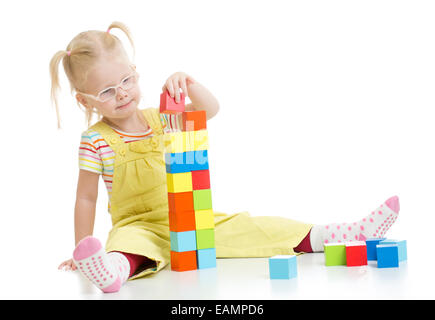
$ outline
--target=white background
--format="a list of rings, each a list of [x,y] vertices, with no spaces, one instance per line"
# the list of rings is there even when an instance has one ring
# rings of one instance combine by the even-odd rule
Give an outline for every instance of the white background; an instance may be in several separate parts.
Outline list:
[[[248,211],[253,215],[277,215],[311,223],[350,222],[360,219],[392,195],[398,195],[401,203],[400,217],[387,236],[409,240],[409,261],[419,261],[418,268],[433,265],[432,249],[435,207],[434,96],[435,78],[435,4],[431,1],[185,1],[75,1],[13,1],[3,5],[0,11],[1,49],[0,53],[2,122],[1,161],[2,206],[0,225],[1,271],[21,275],[10,279],[0,296],[4,298],[28,297],[24,288],[38,285],[44,298],[42,276],[49,281],[60,263],[70,257],[74,246],[73,216],[78,169],[78,150],[81,132],[86,129],[85,116],[73,100],[62,65],[60,71],[62,88],[60,99],[62,130],[57,130],[55,110],[50,101],[49,61],[58,50],[64,50],[71,39],[80,32],[91,29],[106,30],[112,21],[122,21],[131,29],[136,47],[136,65],[141,75],[142,107],[157,107],[163,82],[175,71],[186,72],[208,88],[220,102],[220,113],[208,123],[210,143],[209,155],[214,210],[230,213]],[[105,242],[111,223],[107,209],[107,193],[101,180],[94,236]],[[434,292],[423,286],[417,289],[423,297],[434,298]],[[120,30],[112,32],[124,41],[127,52],[132,52],[129,42]]]

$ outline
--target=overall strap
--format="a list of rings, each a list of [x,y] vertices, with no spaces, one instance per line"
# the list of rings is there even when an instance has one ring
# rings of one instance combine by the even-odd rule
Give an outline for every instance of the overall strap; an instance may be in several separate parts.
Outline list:
[[[119,148],[125,145],[125,143],[121,137],[107,124],[101,120],[96,123],[89,128],[92,129],[100,133],[103,138],[106,142],[112,149],[116,154],[119,149]]]
[[[160,109],[154,108],[148,108],[143,110],[142,110],[145,117],[148,122],[149,126],[150,126],[155,134],[163,134],[163,128],[160,117],[159,110]]]

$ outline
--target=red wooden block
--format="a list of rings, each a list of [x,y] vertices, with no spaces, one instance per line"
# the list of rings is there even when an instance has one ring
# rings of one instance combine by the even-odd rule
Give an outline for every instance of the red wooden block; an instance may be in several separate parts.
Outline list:
[[[184,131],[195,131],[199,130],[206,129],[206,111],[204,110],[200,110],[198,111],[186,111],[182,113],[183,132]]]
[[[193,190],[210,189],[210,182],[209,169],[205,170],[191,171],[192,178],[192,182]]]
[[[170,231],[177,232],[191,231],[196,229],[195,216],[195,212],[193,211],[187,211],[181,212],[173,211],[169,211],[169,227]]]
[[[184,112],[185,110],[185,96],[181,91],[180,96],[180,102],[176,103],[174,98],[172,98],[167,90],[165,90],[160,96],[160,113],[171,113]]]
[[[354,241],[350,242],[346,242],[346,256],[347,266],[360,266],[367,265],[367,250],[365,242],[361,241]]]
[[[178,252],[172,251],[170,252],[171,258],[171,270],[176,271],[183,271],[196,270],[197,268],[197,258],[196,251],[192,251]]]
[[[170,193],[168,191],[168,201],[169,211],[176,212],[194,211],[193,194],[192,190],[188,192]]]

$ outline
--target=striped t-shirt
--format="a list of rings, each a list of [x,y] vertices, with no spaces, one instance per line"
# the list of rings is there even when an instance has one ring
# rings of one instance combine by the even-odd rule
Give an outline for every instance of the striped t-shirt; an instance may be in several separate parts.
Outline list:
[[[101,134],[94,130],[89,129],[82,132],[79,150],[79,169],[90,171],[101,175],[108,191],[109,205],[109,211],[110,209],[110,201],[112,190],[113,173],[114,169],[115,154],[113,150],[106,142],[101,135]],[[177,114],[160,114],[160,119],[165,133],[172,132],[181,131],[181,117]],[[149,138],[153,136],[153,132],[151,128],[144,132],[132,133],[125,132],[111,128],[127,143]]]

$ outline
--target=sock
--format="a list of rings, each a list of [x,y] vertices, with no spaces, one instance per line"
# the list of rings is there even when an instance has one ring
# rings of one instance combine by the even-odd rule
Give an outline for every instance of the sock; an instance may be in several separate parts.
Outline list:
[[[77,245],[73,253],[73,260],[81,274],[91,281],[93,284],[106,293],[119,291],[122,285],[128,278],[130,270],[128,261],[121,253],[115,252],[106,253],[99,240],[91,236],[88,236],[81,240]]]
[[[396,221],[400,208],[398,196],[394,196],[387,200],[375,210],[361,220],[351,223],[335,223],[323,225],[316,225],[312,227],[310,238],[311,246],[314,252],[319,252],[323,251],[323,244],[330,242],[343,242],[359,240],[360,241],[364,241],[368,238],[382,238],[391,226]]]

